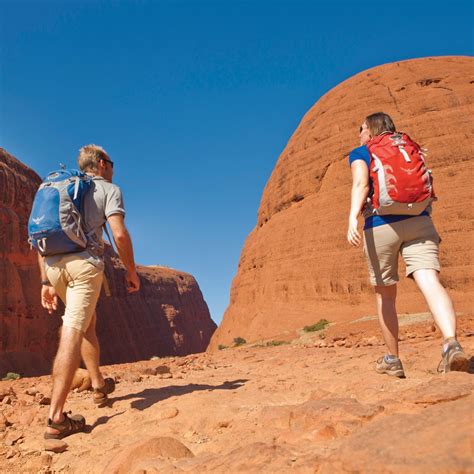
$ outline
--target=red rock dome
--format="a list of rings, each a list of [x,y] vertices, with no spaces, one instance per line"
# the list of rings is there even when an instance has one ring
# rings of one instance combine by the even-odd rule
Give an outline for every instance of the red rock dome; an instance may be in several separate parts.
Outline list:
[[[474,294],[472,177],[473,169],[472,136],[474,60],[468,57],[431,57],[387,64],[362,72],[340,84],[321,98],[306,114],[280,156],[263,193],[258,214],[257,224],[246,240],[231,290],[230,304],[218,329],[212,339],[210,348],[229,343],[238,335],[249,341],[272,336],[299,328],[323,318],[333,321],[351,320],[375,313],[375,306],[361,249],[352,249],[346,241],[347,220],[350,201],[351,175],[347,157],[350,150],[358,145],[358,129],[363,118],[370,113],[383,111],[391,115],[398,129],[405,131],[428,150],[428,163],[433,172],[438,200],[434,207],[433,218],[443,240],[441,248],[442,279],[454,300],[457,311],[472,309]],[[403,312],[428,311],[414,283],[402,278],[399,290],[398,311]]]

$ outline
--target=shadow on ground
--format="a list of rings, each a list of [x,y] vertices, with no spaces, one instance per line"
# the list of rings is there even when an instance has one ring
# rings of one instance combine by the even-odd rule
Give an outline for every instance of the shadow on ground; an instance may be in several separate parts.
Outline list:
[[[129,394],[121,397],[117,397],[110,400],[111,405],[115,402],[123,400],[136,399],[130,404],[133,409],[144,410],[161,401],[174,396],[179,396],[198,391],[231,390],[237,389],[244,385],[249,380],[245,379],[239,379],[232,381],[227,381],[219,385],[198,384],[178,385],[169,386],[155,389],[146,389],[138,393]]]
[[[470,363],[468,371],[468,373],[473,374],[474,374],[474,357],[473,355],[470,359]]]
[[[86,433],[90,433],[97,427],[101,425],[105,424],[111,419],[117,416],[121,415],[125,413],[125,411],[123,411],[110,416],[102,416],[97,419],[92,425],[86,425],[86,427],[84,431]]]

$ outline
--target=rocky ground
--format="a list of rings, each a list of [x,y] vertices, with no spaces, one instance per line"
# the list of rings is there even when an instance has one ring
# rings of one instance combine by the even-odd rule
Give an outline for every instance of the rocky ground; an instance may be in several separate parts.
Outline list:
[[[107,407],[95,408],[89,391],[71,392],[66,409],[85,415],[88,424],[87,433],[76,434],[49,448],[64,452],[47,451],[42,437],[48,406],[50,377],[28,378],[0,383],[0,472],[154,473],[159,472],[280,472],[323,473],[345,472],[464,473],[474,472],[473,430],[473,376],[468,373],[437,374],[441,337],[425,314],[401,316],[401,351],[407,379],[395,379],[373,372],[374,361],[384,351],[375,319],[367,318],[351,323],[334,324],[319,332],[286,334],[275,340],[179,358],[166,358],[105,367],[104,373],[117,379],[117,387]],[[474,354],[474,316],[462,315],[459,319],[459,338],[467,353]]]

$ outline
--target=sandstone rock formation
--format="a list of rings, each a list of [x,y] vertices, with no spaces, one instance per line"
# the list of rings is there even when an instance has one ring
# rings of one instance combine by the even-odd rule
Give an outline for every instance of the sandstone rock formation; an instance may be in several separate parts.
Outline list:
[[[27,223],[35,191],[41,181],[37,174],[0,148],[0,375],[3,376],[7,371],[37,373],[47,370],[55,351],[49,341],[54,340],[57,332],[58,320],[49,316],[40,306],[40,279],[38,270],[36,253],[31,251],[27,242]]]
[[[138,294],[128,295],[125,290],[124,270],[114,253],[109,249],[106,260],[106,272],[111,293],[109,297],[102,293],[98,306],[98,334],[102,348],[102,363],[109,363],[133,361],[157,355],[182,355],[205,350],[216,326],[210,317],[209,311],[196,281],[191,275],[164,267],[138,267],[143,289]],[[39,305],[40,281],[35,252],[30,250],[27,241],[27,222],[35,191],[41,181],[37,174],[0,148],[0,376],[9,371],[18,372],[23,375],[41,374],[49,372],[56,349],[57,336],[61,321],[59,313],[51,316]]]
[[[125,271],[117,256],[109,249],[106,260],[106,276],[110,290],[111,296],[106,296],[103,291],[97,307],[98,314],[97,329],[99,340],[103,342],[101,349],[101,359],[103,363],[129,362],[149,358],[153,356],[182,355],[205,351],[216,326],[210,317],[209,310],[195,279],[191,274],[160,266],[137,266],[141,282],[141,288],[138,293],[128,294],[125,285]]]
[[[351,176],[347,158],[350,150],[358,145],[358,129],[365,116],[373,112],[384,111],[392,116],[399,130],[405,131],[428,149],[428,163],[433,172],[439,201],[434,206],[433,219],[443,240],[441,248],[442,279],[453,297],[458,312],[471,308],[474,301],[474,240],[472,194],[473,155],[472,151],[473,77],[474,59],[467,57],[432,57],[388,64],[365,71],[345,81],[323,96],[306,114],[281,155],[263,193],[258,214],[257,224],[246,240],[231,290],[230,302],[221,325],[211,341],[210,349],[240,336],[250,341],[296,329],[324,318],[335,322],[375,313],[372,293],[362,250],[351,248],[346,241],[346,225],[350,201]],[[399,312],[426,311],[425,303],[412,281],[404,280],[402,263],[398,307]]]

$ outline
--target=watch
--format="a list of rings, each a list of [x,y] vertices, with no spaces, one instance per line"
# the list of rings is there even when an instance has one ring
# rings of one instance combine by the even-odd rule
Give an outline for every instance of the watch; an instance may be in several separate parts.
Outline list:
[[[42,286],[52,286],[50,282],[48,281],[50,280],[42,280],[41,283]]]

